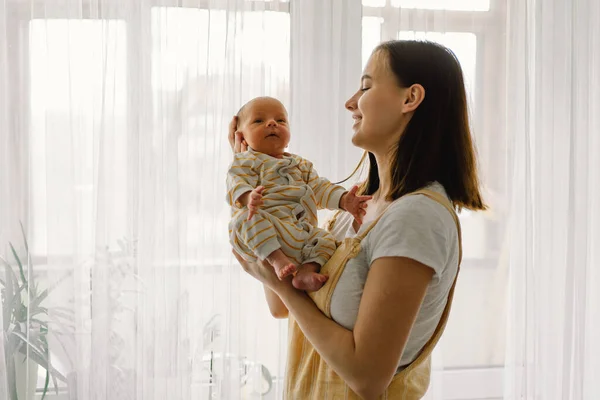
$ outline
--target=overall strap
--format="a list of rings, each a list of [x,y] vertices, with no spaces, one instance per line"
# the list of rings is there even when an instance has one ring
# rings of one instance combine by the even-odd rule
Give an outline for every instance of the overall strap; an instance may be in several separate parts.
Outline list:
[[[444,196],[436,192],[429,190],[422,190],[414,193],[425,195],[444,207],[449,211],[453,218],[457,229],[458,237],[458,244],[459,256],[456,275],[450,288],[446,304],[436,328],[432,336],[425,345],[416,359],[404,370],[399,375],[405,376],[422,363],[429,357],[438,341],[439,341],[447,323],[453,299],[462,257],[462,244],[461,225],[455,210],[451,202]]]
[[[459,267],[462,260],[462,236],[461,227],[458,216],[456,212],[454,207],[447,197],[437,192],[430,190],[424,189],[412,194],[421,194],[426,196],[430,198],[446,208],[453,218],[457,229],[458,234],[459,250]]]
[[[391,206],[395,203],[401,199],[409,196],[420,195],[424,195],[430,198],[445,207],[450,212],[453,217],[458,229],[460,238],[460,225],[458,222],[458,218],[454,209],[449,200],[444,196],[434,191],[426,189],[422,189],[414,192],[409,193],[397,199],[388,205],[371,224],[358,235],[355,237],[361,242],[371,230],[377,223],[389,208]]]

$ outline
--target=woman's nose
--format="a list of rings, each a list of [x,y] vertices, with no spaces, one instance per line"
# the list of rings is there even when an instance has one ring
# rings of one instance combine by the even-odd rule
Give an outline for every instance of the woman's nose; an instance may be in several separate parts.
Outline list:
[[[350,111],[354,111],[356,109],[357,105],[356,98],[356,94],[351,97],[351,98],[347,100],[344,107]]]

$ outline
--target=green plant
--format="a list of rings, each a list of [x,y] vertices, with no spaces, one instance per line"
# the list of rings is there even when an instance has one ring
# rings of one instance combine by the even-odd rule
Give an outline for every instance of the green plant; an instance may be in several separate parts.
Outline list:
[[[9,242],[10,250],[14,259],[14,266],[0,256],[0,261],[5,267],[4,279],[0,279],[2,287],[0,291],[2,304],[3,322],[2,330],[5,350],[5,363],[7,372],[10,400],[18,400],[16,382],[15,355],[19,353],[46,370],[46,376],[42,399],[46,396],[51,378],[58,395],[58,388],[57,379],[66,382],[66,378],[51,365],[48,343],[48,308],[44,306],[47,298],[52,289],[57,286],[40,291],[34,279],[33,267],[25,232],[21,223],[25,252],[24,257],[20,257],[13,244]],[[69,310],[63,309],[56,311],[68,314]]]

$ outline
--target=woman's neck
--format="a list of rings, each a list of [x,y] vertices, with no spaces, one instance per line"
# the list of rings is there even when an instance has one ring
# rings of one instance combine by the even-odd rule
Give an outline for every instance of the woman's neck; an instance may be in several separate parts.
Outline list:
[[[391,191],[392,185],[390,162],[391,162],[391,157],[387,155],[377,155],[376,153],[375,157],[377,162],[379,181],[379,188],[373,195],[375,202],[386,201],[385,199]]]

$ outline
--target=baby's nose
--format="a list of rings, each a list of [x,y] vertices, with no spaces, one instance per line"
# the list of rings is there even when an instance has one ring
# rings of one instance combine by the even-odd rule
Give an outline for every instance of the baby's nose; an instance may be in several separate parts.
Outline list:
[[[272,126],[276,126],[277,124],[277,122],[273,119],[272,119],[268,121],[267,126],[271,127]]]

